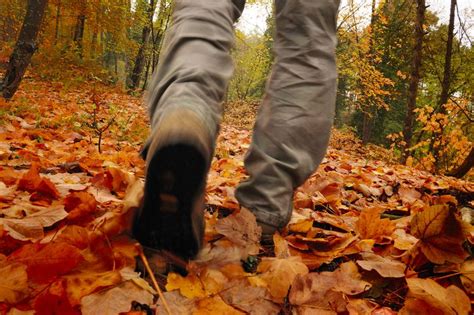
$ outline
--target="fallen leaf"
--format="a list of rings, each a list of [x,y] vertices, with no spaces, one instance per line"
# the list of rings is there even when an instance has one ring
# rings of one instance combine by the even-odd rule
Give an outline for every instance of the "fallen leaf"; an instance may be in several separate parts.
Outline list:
[[[34,304],[35,314],[40,315],[60,314],[69,315],[80,315],[79,309],[74,309],[69,302],[64,285],[64,281],[57,281],[52,284],[35,299]]]
[[[373,239],[378,240],[385,236],[390,236],[395,229],[395,223],[394,223],[388,219],[380,219],[381,210],[377,208],[373,207],[362,211],[356,224],[356,229],[359,233],[363,239]]]
[[[436,205],[425,209],[425,210],[414,215],[411,222],[411,233],[416,237],[420,239],[419,243],[422,253],[432,262],[438,264],[444,264],[445,262],[462,263],[468,255],[461,246],[465,238],[463,234],[462,224],[459,221],[446,205]]]
[[[250,286],[246,280],[238,280],[229,284],[229,288],[220,293],[221,298],[228,304],[251,315],[269,314],[267,315],[275,314],[279,314],[280,310],[280,307],[269,299],[267,290],[265,288]]]
[[[88,295],[100,289],[120,283],[122,279],[120,273],[117,271],[112,271],[100,273],[88,271],[87,270],[77,274],[66,275],[64,278],[67,284],[67,291],[70,303],[75,306],[80,304],[83,297]]]
[[[242,315],[246,313],[241,312],[225,303],[222,298],[217,295],[212,297],[199,300],[196,304],[196,309],[193,313],[193,315],[219,315],[223,314],[230,315]]]
[[[0,278],[0,302],[5,302],[13,304],[20,301],[27,294],[28,290],[27,276],[26,267],[24,264],[17,263],[3,264],[0,261],[0,275],[2,275]]]
[[[223,219],[219,220],[215,227],[217,232],[225,236],[230,240],[236,244],[241,246],[245,246],[259,244],[261,235],[261,227],[257,225],[256,219],[253,213],[246,209],[242,208],[229,216]]]
[[[406,265],[401,262],[372,253],[361,253],[363,260],[357,260],[357,264],[365,270],[374,270],[378,273],[383,277],[388,278],[400,278],[405,277],[405,273]]]
[[[407,297],[408,304],[407,310],[401,309],[400,314],[409,314],[408,309],[413,310],[410,299],[416,299],[421,300],[427,304],[431,308],[441,312],[440,314],[454,315],[459,314],[469,314],[471,310],[471,305],[468,296],[460,289],[456,286],[452,285],[447,288],[443,287],[433,280],[431,279],[409,278],[407,282],[409,290]]]
[[[206,297],[207,294],[199,278],[195,275],[190,275],[184,277],[176,273],[169,273],[167,279],[166,290],[168,291],[179,290],[182,295],[187,298],[199,298]]]
[[[116,315],[120,313],[130,311],[133,300],[142,304],[151,305],[153,302],[153,295],[145,290],[142,289],[129,280],[119,285],[108,290],[86,296],[81,299],[81,311],[83,315],[95,315],[99,314],[104,315]]]
[[[277,299],[282,299],[287,296],[289,289],[297,275],[306,275],[309,271],[306,265],[301,262],[301,257],[294,257],[282,258],[272,258],[264,257],[258,267],[257,271],[261,273],[260,278],[264,280],[267,285],[269,291],[272,296]]]
[[[362,280],[355,263],[353,261],[341,264],[339,268],[332,272],[310,273],[296,278],[291,288],[289,296],[289,300],[292,305],[303,306],[310,306],[319,310],[339,312],[345,312],[347,304],[344,299],[344,295],[357,295],[370,289],[371,284]]]
[[[68,221],[76,221],[86,216],[88,216],[95,212],[97,208],[97,203],[94,197],[90,193],[84,192],[72,192],[64,198],[64,208],[68,213]]]
[[[50,243],[45,245],[39,244],[29,244],[25,245],[18,250],[11,254],[8,258],[8,261],[24,263],[27,267],[28,278],[32,281],[40,283],[46,283],[57,276],[62,275],[70,271],[77,266],[82,259],[82,255],[77,248],[65,243]]]
[[[167,303],[172,314],[187,315],[192,315],[195,309],[195,301],[182,296],[178,291],[172,291],[170,292],[163,292],[164,298]],[[157,309],[156,314],[167,314],[167,311],[162,300],[163,299],[159,299],[157,303]]]

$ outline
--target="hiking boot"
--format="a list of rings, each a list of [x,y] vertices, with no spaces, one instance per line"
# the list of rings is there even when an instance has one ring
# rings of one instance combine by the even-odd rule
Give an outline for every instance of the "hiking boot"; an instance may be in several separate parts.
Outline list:
[[[204,232],[204,196],[207,174],[210,163],[212,151],[212,141],[207,128],[197,114],[190,110],[182,109],[164,115],[154,131],[145,152],[146,156],[146,164],[145,187],[143,204],[137,213],[132,228],[133,235],[143,246],[155,249],[168,251],[185,259],[193,258],[202,247]]]

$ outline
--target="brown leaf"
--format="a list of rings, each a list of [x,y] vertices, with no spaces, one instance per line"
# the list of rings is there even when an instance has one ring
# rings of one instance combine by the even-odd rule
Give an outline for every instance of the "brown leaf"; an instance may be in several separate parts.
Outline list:
[[[98,314],[105,315],[115,315],[120,313],[130,311],[133,300],[142,304],[151,305],[153,302],[153,295],[147,291],[137,286],[131,281],[127,281],[111,289],[86,296],[81,299],[81,311],[83,315],[94,315]]]
[[[248,210],[242,207],[239,212],[235,212],[226,218],[219,220],[215,227],[217,232],[225,236],[234,243],[238,245],[243,246],[259,244],[261,235],[261,227],[257,225],[256,219],[253,213]]]
[[[411,222],[411,231],[414,236],[420,239],[419,243],[422,253],[432,262],[438,264],[444,264],[446,261],[456,263],[461,263],[468,255],[461,246],[465,238],[464,238],[462,226],[454,214],[447,205],[437,205],[427,208],[421,212],[414,215]]]
[[[398,193],[404,205],[405,204],[411,204],[420,199],[422,195],[419,191],[414,188],[410,187],[403,186],[399,188]]]
[[[380,219],[381,210],[375,207],[372,208],[369,208],[362,211],[356,224],[356,229],[359,233],[363,239],[380,239],[385,236],[390,236],[395,228],[395,223],[387,219]]]
[[[356,295],[366,291],[371,287],[371,284],[362,280],[355,263],[353,262],[348,262],[340,265],[338,269],[333,272],[312,273],[302,276],[298,276],[295,280],[290,291],[289,300],[291,304],[301,306],[301,305],[310,306],[322,310],[340,312],[346,311],[346,303],[344,299],[344,295]]]
[[[264,288],[250,286],[246,280],[238,280],[229,284],[229,288],[221,292],[220,295],[224,301],[228,304],[251,315],[269,314],[278,314],[280,311],[280,307],[269,299],[267,290]]]
[[[196,309],[193,313],[193,315],[211,315],[215,314],[216,315],[220,314],[233,315],[243,315],[246,313],[241,312],[225,303],[220,296],[217,295],[212,297],[203,299],[198,301],[196,305]]]
[[[364,260],[357,260],[357,264],[365,270],[374,270],[378,272],[382,277],[391,278],[400,278],[405,277],[405,273],[406,265],[401,262],[372,253],[360,253]]]
[[[409,290],[407,297],[408,299],[405,307],[399,312],[402,314],[413,314],[413,303],[409,300],[414,299],[421,300],[427,304],[423,307],[438,311],[442,314],[452,315],[461,314],[469,314],[471,309],[470,301],[466,294],[460,289],[453,285],[446,288],[443,287],[431,279],[408,278],[407,282]],[[430,314],[434,314],[436,312],[430,312]]]

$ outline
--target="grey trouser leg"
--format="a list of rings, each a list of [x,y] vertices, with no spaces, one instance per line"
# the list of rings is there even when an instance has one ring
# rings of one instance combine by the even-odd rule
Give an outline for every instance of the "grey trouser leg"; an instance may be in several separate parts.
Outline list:
[[[336,17],[340,0],[276,0],[276,36],[274,46],[276,57],[271,76],[267,84],[267,91],[258,115],[251,146],[245,160],[245,165],[250,177],[237,188],[236,196],[240,203],[254,212],[259,222],[278,228],[285,226],[291,217],[293,190],[304,182],[320,163],[326,151],[334,114],[337,77],[335,59],[336,35]]]
[[[149,98],[152,133],[162,115],[176,108],[188,108],[197,113],[207,125],[212,139],[216,137],[221,116],[221,105],[228,83],[233,71],[233,65],[230,54],[230,49],[233,44],[234,36],[233,24],[240,15],[245,4],[245,0],[176,0],[173,15],[173,23],[167,33],[160,63],[149,86]]]

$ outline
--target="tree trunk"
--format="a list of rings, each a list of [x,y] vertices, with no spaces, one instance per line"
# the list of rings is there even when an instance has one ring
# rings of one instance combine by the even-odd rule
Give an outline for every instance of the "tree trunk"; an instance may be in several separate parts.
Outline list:
[[[455,169],[449,173],[449,175],[455,177],[460,178],[467,174],[474,165],[474,146],[473,146],[470,151],[470,152],[462,164]]]
[[[79,55],[82,59],[83,53],[83,39],[84,33],[85,21],[86,17],[85,14],[80,14],[77,18],[77,20],[74,35],[74,41],[76,44],[78,49]]]
[[[20,33],[20,34],[9,62],[1,90],[4,98],[9,99],[14,95],[18,88],[24,74],[31,60],[31,58],[37,48],[36,41],[47,4],[47,0],[28,0],[27,10]]]
[[[455,9],[456,5],[456,0],[451,0],[450,13],[448,32],[447,44],[446,48],[445,57],[444,71],[442,85],[442,89],[439,102],[439,113],[446,113],[446,109],[442,105],[446,104],[448,101],[450,89],[451,77],[452,52],[453,48],[454,28]]]
[[[145,68],[146,60],[145,55],[146,49],[149,39],[151,32],[153,20],[153,17],[155,9],[155,0],[150,0],[150,5],[148,11],[148,21],[143,28],[142,35],[142,42],[140,46],[135,59],[135,64],[131,76],[130,89],[137,89],[139,86],[143,70]]]
[[[58,41],[59,37],[59,29],[60,21],[61,5],[61,1],[58,1],[58,3],[56,13],[55,30],[55,39],[54,44],[56,45]]]
[[[416,107],[416,102],[420,77],[420,71],[422,60],[423,37],[425,32],[424,33],[423,25],[425,17],[425,13],[426,9],[425,0],[417,0],[417,10],[415,26],[415,44],[412,62],[412,70],[410,79],[409,92],[407,103],[403,133],[404,135],[404,145],[401,159],[401,163],[405,163],[410,154],[408,149],[411,147],[413,133],[414,115],[414,110]]]
[[[456,0],[451,0],[450,11],[450,15],[448,29],[447,46],[446,44],[445,61],[444,66],[443,79],[441,85],[442,90],[440,96],[438,104],[438,112],[441,114],[446,114],[446,109],[444,106],[448,102],[450,91],[451,82],[452,80],[451,75],[452,53],[453,48],[454,28],[455,9],[457,2]],[[429,147],[431,152],[432,152],[436,162],[440,160],[439,152],[439,148],[435,148],[434,143],[437,139],[443,135],[444,129],[442,125],[439,131],[435,131],[432,136]],[[437,162],[435,165],[437,172],[438,168]]]

